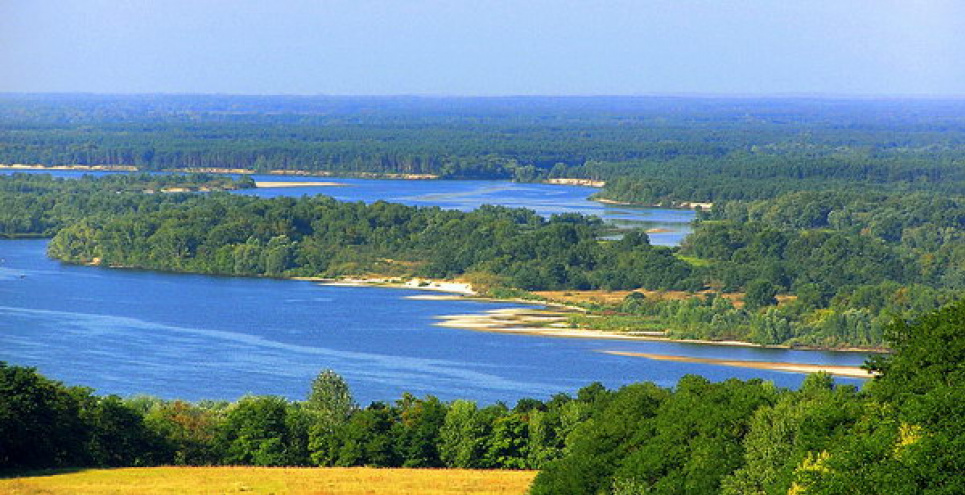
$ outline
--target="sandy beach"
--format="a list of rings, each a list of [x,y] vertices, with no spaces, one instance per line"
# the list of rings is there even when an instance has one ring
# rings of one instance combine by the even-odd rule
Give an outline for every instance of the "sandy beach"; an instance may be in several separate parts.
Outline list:
[[[874,376],[867,371],[859,367],[777,362],[730,360],[667,355],[618,351],[600,351],[608,354],[622,356],[637,357],[655,360],[694,363],[777,371],[800,373],[811,373],[824,372],[837,376],[868,379]]]
[[[674,202],[667,206],[659,204],[643,204],[595,197],[588,198],[599,203],[614,205],[631,206],[661,208],[684,209],[694,209],[709,210],[713,208],[713,203],[709,202],[692,202],[688,201],[680,202]]]
[[[588,179],[574,178],[553,178],[542,181],[547,184],[564,185],[570,185],[585,186],[599,188],[605,187],[606,183],[604,181]]]
[[[302,187],[323,187],[346,186],[347,184],[337,182],[317,181],[255,181],[255,186],[258,188],[279,188]]]
[[[459,294],[462,296],[449,296],[459,298],[476,295],[470,284],[458,281],[448,281],[418,278],[414,278],[407,280],[388,278],[346,278],[335,280],[324,280],[320,285],[337,286],[372,286],[390,288],[412,289],[442,292],[453,294]],[[410,296],[414,298],[419,296]]]

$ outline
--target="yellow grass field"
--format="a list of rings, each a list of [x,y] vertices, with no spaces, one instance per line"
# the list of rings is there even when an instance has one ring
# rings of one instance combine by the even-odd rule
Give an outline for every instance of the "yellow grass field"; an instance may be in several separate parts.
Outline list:
[[[536,471],[429,469],[323,468],[188,467],[160,467],[150,468],[95,469],[58,474],[6,479],[0,479],[0,494],[7,495],[75,494],[81,495],[132,494],[293,494],[338,495],[382,494],[391,495],[506,494],[523,495],[536,475]]]

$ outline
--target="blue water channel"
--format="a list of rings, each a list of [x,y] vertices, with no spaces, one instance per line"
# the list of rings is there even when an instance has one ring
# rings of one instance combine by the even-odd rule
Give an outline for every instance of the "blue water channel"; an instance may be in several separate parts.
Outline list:
[[[304,398],[313,375],[329,367],[345,377],[360,401],[395,400],[405,391],[419,395],[432,394],[445,400],[468,398],[487,403],[530,397],[545,398],[560,392],[572,393],[595,380],[612,387],[646,379],[670,387],[685,374],[701,374],[713,380],[762,378],[787,387],[798,386],[804,375],[609,355],[599,351],[616,350],[717,358],[856,365],[864,360],[863,354],[745,348],[672,343],[575,339],[489,333],[435,326],[438,316],[516,307],[512,304],[465,301],[418,300],[406,298],[421,291],[383,288],[324,286],[305,281],[218,277],[66,265],[45,257],[46,240],[0,240],[0,361],[36,367],[49,376],[71,384],[91,386],[98,392],[128,395],[144,393],[167,398],[198,399],[235,399],[247,393],[281,395],[294,399]]]

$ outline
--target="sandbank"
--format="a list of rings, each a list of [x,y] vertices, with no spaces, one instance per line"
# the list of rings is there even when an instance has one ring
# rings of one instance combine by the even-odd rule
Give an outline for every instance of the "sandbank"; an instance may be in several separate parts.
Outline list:
[[[278,188],[301,187],[321,187],[346,186],[347,184],[335,182],[317,181],[255,181],[255,186],[258,188]]]
[[[542,181],[545,183],[559,185],[570,185],[585,186],[599,188],[605,187],[605,181],[589,179],[575,178],[553,178]]]
[[[673,202],[669,205],[657,204],[646,204],[615,200],[597,197],[591,197],[590,200],[605,204],[629,206],[660,208],[683,209],[694,209],[709,210],[713,208],[713,203],[709,202],[697,202],[689,201]]]
[[[575,328],[571,327],[568,321],[571,316],[586,313],[582,308],[532,300],[492,300],[496,302],[508,302],[541,306],[546,309],[530,308],[516,308],[492,310],[471,314],[447,315],[438,317],[438,326],[471,330],[568,338],[578,338],[604,340],[668,342],[686,344],[775,349],[792,349],[790,345],[765,345],[749,342],[732,340],[680,339],[666,336],[665,332],[649,331],[620,332]],[[797,348],[801,350],[819,350],[835,352],[859,352],[868,353],[881,352],[880,350],[855,348],[839,348],[821,349]],[[472,298],[476,300],[486,300],[481,298]]]
[[[875,376],[866,370],[859,367],[779,362],[732,360],[656,354],[621,351],[599,351],[608,354],[622,356],[639,357],[654,360],[705,364],[786,372],[801,373],[811,373],[824,372],[837,376],[866,379]]]
[[[459,294],[466,296],[476,295],[476,293],[468,283],[457,281],[447,281],[418,278],[414,278],[406,280],[387,278],[346,278],[335,280],[325,280],[321,285],[334,286],[372,286],[390,288],[412,289],[443,292]]]

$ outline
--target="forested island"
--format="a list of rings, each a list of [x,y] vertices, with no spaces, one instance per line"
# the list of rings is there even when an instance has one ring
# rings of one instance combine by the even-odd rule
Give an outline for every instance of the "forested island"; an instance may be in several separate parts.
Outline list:
[[[482,406],[468,399],[444,403],[435,398],[406,395],[392,403],[375,402],[363,408],[356,404],[345,381],[331,370],[320,373],[307,389],[307,400],[294,402],[274,396],[249,396],[232,403],[168,401],[147,397],[96,396],[88,389],[48,380],[33,369],[0,364],[0,468],[12,472],[53,467],[183,465],[468,467],[498,469],[541,469],[531,489],[532,494],[640,493],[809,494],[856,493],[948,494],[965,490],[959,468],[965,461],[965,366],[965,303],[959,302],[905,323],[900,321],[889,327],[888,338],[894,354],[870,360],[866,366],[880,374],[861,391],[849,386],[835,386],[829,375],[810,375],[798,391],[785,390],[759,380],[712,383],[696,375],[683,378],[672,391],[646,382],[610,391],[596,383],[583,388],[573,397],[561,393],[546,401],[522,399],[512,408],[500,403]]]
[[[920,194],[902,197],[861,193],[793,193],[768,202],[728,202],[703,215],[681,248],[650,246],[644,233],[630,230],[617,240],[606,240],[600,219],[570,214],[544,219],[531,211],[489,206],[467,213],[384,203],[343,203],[324,197],[262,199],[221,193],[191,194],[143,194],[159,179],[118,176],[74,181],[16,174],[0,179],[3,206],[0,227],[3,236],[53,236],[48,254],[68,262],[222,275],[333,278],[351,276],[462,278],[489,296],[535,298],[531,291],[633,290],[615,304],[581,303],[591,316],[572,318],[573,326],[618,331],[665,331],[669,337],[828,347],[882,348],[884,327],[891,319],[934,309],[960,296],[965,282],[965,255],[960,238],[965,206],[958,200]],[[198,176],[166,176],[167,184],[198,182]],[[244,181],[225,185],[244,187]]]

